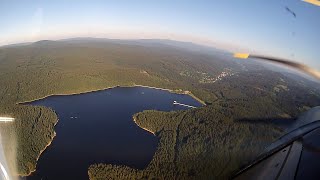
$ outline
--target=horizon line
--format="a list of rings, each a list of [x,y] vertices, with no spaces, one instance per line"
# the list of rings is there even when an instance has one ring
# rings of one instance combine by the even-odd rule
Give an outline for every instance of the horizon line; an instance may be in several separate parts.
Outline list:
[[[202,43],[192,41],[184,40],[178,40],[170,38],[115,38],[101,37],[83,36],[77,36],[73,37],[61,38],[54,39],[56,38],[41,39],[33,41],[23,41],[5,44],[0,45],[0,48],[8,46],[23,45],[28,45],[42,41],[60,41],[76,39],[96,39],[115,40],[131,41],[146,40],[164,40],[180,42],[185,43],[190,43],[196,45],[205,47],[210,48],[214,48],[222,51],[226,51],[230,53],[233,53],[233,51],[225,48],[218,47],[213,45]]]

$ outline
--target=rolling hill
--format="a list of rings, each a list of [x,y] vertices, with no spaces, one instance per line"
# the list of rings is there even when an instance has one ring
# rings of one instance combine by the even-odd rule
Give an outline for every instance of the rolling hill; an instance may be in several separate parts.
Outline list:
[[[282,130],[273,123],[275,119],[294,119],[299,114],[314,106],[319,105],[320,100],[319,85],[306,79],[298,79],[279,71],[275,71],[258,62],[237,60],[232,58],[228,53],[209,47],[205,47],[190,43],[165,40],[121,40],[86,38],[77,38],[55,41],[46,40],[32,43],[0,47],[0,115],[10,115],[16,118],[15,124],[0,124],[1,132],[6,132],[5,138],[17,141],[17,154],[16,161],[18,174],[26,175],[35,170],[37,158],[54,136],[54,126],[57,122],[57,116],[52,110],[44,107],[34,107],[18,104],[21,102],[30,101],[53,94],[65,94],[78,93],[116,86],[132,86],[137,84],[171,89],[177,92],[189,91],[207,104],[203,108],[174,112],[145,111],[134,115],[141,126],[153,130],[160,139],[159,145],[154,157],[149,166],[142,170],[133,169],[129,167],[104,164],[91,165],[88,171],[90,179],[121,178],[135,178],[140,179],[161,178],[206,178],[211,177],[226,178],[239,167],[253,158],[265,147],[282,134]]]

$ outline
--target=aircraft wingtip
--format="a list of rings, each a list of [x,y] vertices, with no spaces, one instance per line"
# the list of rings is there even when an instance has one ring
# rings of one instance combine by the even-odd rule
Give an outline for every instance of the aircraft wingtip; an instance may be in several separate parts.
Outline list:
[[[247,59],[249,56],[249,54],[247,53],[234,53],[233,57],[243,59]]]
[[[320,0],[301,0],[307,3],[309,3],[313,5],[320,6]]]

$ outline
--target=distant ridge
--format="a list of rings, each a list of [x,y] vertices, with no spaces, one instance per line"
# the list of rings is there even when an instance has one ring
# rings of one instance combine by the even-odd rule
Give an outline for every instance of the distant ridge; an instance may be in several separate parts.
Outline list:
[[[71,38],[58,40],[58,41],[67,42],[76,42],[80,43],[87,42],[109,42],[123,44],[132,45],[147,46],[151,47],[164,46],[170,46],[168,47],[183,49],[196,52],[204,52],[225,53],[229,53],[228,51],[209,46],[197,44],[197,43],[181,41],[172,40],[168,39],[113,39],[103,38],[83,37],[78,37],[76,38]]]
[[[41,41],[37,41],[31,44],[42,44],[47,43],[54,42],[56,41],[50,40],[39,40]]]
[[[12,44],[10,45],[0,46],[0,48],[5,47],[25,46],[26,45],[38,46],[45,47],[50,45],[54,45],[62,43],[75,44],[98,43],[112,43],[126,45],[131,45],[149,47],[160,47],[158,48],[164,47],[171,48],[179,50],[187,50],[193,52],[197,52],[209,54],[220,55],[225,55],[230,53],[228,51],[209,46],[197,44],[192,42],[179,41],[167,39],[111,39],[105,38],[83,37],[74,37],[76,38],[71,38],[56,40],[42,40],[34,42],[22,43]]]
[[[22,43],[17,43],[11,44],[0,46],[0,48],[13,47],[20,46],[24,46],[32,44],[34,42],[26,42]]]
[[[181,41],[166,39],[112,39],[106,38],[84,37],[76,37],[74,38],[69,38],[57,40],[46,40],[48,39],[32,42],[18,43],[5,45],[1,46],[0,47],[6,47],[21,46],[33,44],[44,44],[54,42],[108,42],[125,44],[132,45],[147,45],[152,46],[165,45],[170,46],[187,49],[194,51],[205,50],[211,50],[223,52],[227,52],[228,51],[213,47],[185,41]]]

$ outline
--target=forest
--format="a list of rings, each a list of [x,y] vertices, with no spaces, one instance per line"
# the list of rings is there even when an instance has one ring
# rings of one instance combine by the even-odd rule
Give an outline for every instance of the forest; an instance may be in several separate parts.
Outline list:
[[[93,164],[88,171],[90,179],[123,178],[150,179],[155,178],[188,178],[192,179],[214,177],[225,178],[259,153],[264,148],[283,133],[283,130],[272,123],[256,123],[260,120],[283,118],[288,119],[295,119],[300,113],[320,104],[319,84],[305,79],[297,79],[280,71],[275,71],[258,62],[236,60],[224,53],[218,54],[205,51],[194,51],[162,44],[135,43],[131,41],[85,40],[70,40],[60,41],[41,41],[29,44],[4,47],[0,47],[0,116],[11,116],[15,118],[15,122],[10,124],[0,124],[1,134],[4,141],[5,153],[12,158],[12,171],[20,175],[26,175],[35,170],[37,158],[55,136],[54,127],[58,120],[57,115],[49,108],[25,105],[22,103],[55,94],[68,94],[86,92],[116,86],[132,86],[136,84],[170,89],[180,92],[189,91],[207,104],[203,107],[184,111],[170,112],[146,111],[134,115],[139,125],[156,133],[160,141],[156,152],[151,162],[145,169],[139,170],[124,166],[116,166],[108,164]],[[213,83],[210,79],[214,79],[225,71],[232,72],[233,76],[227,76],[220,80]]]
[[[209,108],[200,108],[196,110],[190,110],[183,112],[171,112],[145,111],[135,115],[138,125],[153,131],[160,140],[157,150],[151,162],[145,169],[141,170],[133,169],[129,167],[113,165],[97,164],[90,166],[88,171],[90,179],[188,179],[226,179],[238,169],[260,153],[266,145],[267,145],[281,134],[281,130],[270,124],[248,124],[240,122],[233,122],[232,117],[236,110],[213,105]]]

